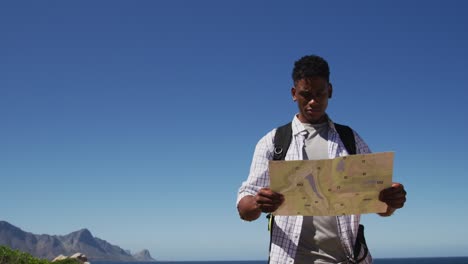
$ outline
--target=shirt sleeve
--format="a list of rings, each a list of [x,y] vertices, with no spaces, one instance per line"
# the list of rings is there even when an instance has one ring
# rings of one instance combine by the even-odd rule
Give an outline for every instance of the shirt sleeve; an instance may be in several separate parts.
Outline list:
[[[249,195],[256,195],[261,188],[268,187],[270,183],[269,176],[268,166],[269,162],[273,157],[273,152],[274,144],[273,142],[276,129],[275,129],[263,137],[257,144],[254,153],[250,169],[249,175],[246,181],[244,181],[239,189],[237,199],[237,205],[243,197]]]
[[[357,132],[353,130],[355,138],[356,144],[356,154],[368,154],[372,153],[369,147],[360,136]]]

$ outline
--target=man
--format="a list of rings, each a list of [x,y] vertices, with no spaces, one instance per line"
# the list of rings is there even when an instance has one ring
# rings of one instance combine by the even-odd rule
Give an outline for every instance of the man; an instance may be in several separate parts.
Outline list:
[[[342,216],[276,216],[273,223],[270,253],[270,263],[286,263],[290,264],[317,263],[356,263],[356,259],[363,258],[362,263],[372,263],[372,259],[370,254],[365,255],[362,249],[356,257],[353,252],[360,219],[360,215],[346,215]],[[306,56],[295,62],[292,76],[294,84],[291,90],[292,98],[298,104],[299,112],[292,121],[292,140],[284,160],[325,159],[348,155],[347,151],[336,130],[334,124],[326,113],[328,101],[332,96],[333,89],[329,79],[329,67],[327,62],[319,56],[312,55]],[[262,138],[257,144],[253,158],[249,176],[239,189],[237,207],[241,218],[247,221],[257,220],[262,212],[267,213],[274,212],[284,201],[284,197],[279,193],[273,192],[269,187],[268,161],[273,159],[274,140],[276,128]],[[402,208],[406,200],[406,192],[401,184],[395,183],[389,188],[381,191],[379,199],[387,204],[387,211],[381,216],[390,216],[397,208]],[[370,153],[369,148],[357,133],[353,131],[356,144],[356,154],[363,154]]]

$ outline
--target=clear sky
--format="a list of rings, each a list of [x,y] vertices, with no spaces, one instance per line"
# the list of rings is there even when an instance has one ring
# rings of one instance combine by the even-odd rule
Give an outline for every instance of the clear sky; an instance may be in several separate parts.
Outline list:
[[[89,228],[94,235],[134,252],[146,248],[159,260],[266,260],[269,236],[264,217],[252,224],[239,220],[235,206],[238,187],[247,177],[255,143],[268,131],[291,120],[297,109],[290,96],[291,72],[294,61],[307,54],[319,54],[329,61],[334,89],[328,112],[334,121],[352,126],[366,141],[374,152],[395,151],[394,180],[405,184],[408,194],[407,206],[388,219],[368,214],[363,217],[368,242],[374,257],[468,256],[467,164],[468,34],[467,1],[343,1],[323,4],[318,1],[176,1],[1,1],[0,9],[0,219],[37,234],[63,235],[82,228]]]

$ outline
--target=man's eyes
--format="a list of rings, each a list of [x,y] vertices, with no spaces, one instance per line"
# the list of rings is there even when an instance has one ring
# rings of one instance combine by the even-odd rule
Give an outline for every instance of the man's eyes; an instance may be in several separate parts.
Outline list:
[[[318,98],[324,96],[326,93],[326,91],[319,91],[321,92],[317,92],[314,97],[314,94],[306,92],[300,94],[304,97],[307,98],[316,97]]]

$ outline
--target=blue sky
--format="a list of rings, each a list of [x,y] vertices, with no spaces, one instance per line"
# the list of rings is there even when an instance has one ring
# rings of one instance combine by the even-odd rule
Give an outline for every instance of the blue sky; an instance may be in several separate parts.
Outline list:
[[[89,228],[94,235],[133,252],[147,247],[155,258],[162,260],[241,260],[266,259],[269,236],[264,218],[252,223],[239,221],[235,207],[237,189],[247,176],[254,147],[258,139],[273,128],[289,121],[297,111],[289,93],[292,83],[290,75],[294,61],[306,54],[319,54],[329,61],[334,89],[328,112],[334,121],[352,126],[366,141],[374,152],[395,151],[394,180],[404,183],[408,191],[408,203],[390,219],[368,214],[363,217],[368,241],[374,257],[468,256],[468,216],[466,191],[467,129],[468,46],[466,1],[372,1],[321,3],[306,1],[52,1],[13,1],[0,3],[0,198],[0,218],[30,232],[63,235],[82,228]]]

